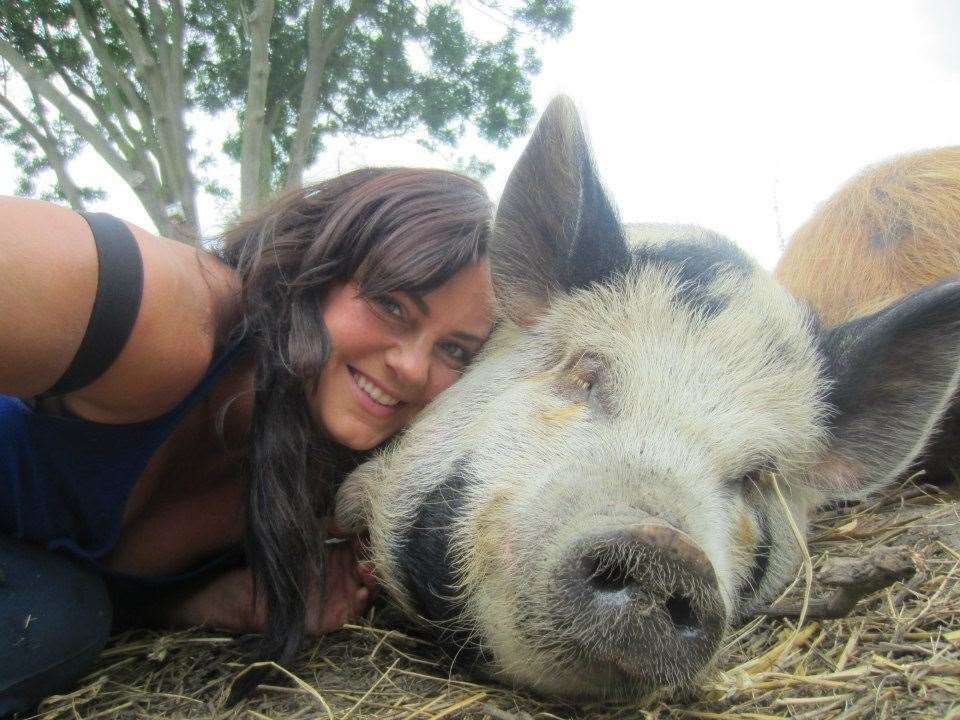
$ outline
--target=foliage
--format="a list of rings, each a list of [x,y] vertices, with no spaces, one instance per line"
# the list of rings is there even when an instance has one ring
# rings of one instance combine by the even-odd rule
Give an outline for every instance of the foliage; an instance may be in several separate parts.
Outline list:
[[[200,225],[196,194],[230,195],[221,179],[213,176],[209,158],[199,157],[193,141],[197,128],[227,116],[237,117],[239,130],[225,138],[222,151],[240,166],[242,212],[258,207],[270,193],[301,184],[304,172],[335,135],[383,137],[419,134],[435,145],[454,145],[471,125],[487,140],[502,147],[524,132],[533,114],[529,81],[540,69],[535,43],[562,35],[571,28],[572,0],[465,1],[353,0],[7,0],[0,5],[0,137],[20,152],[21,190],[29,195],[37,191],[40,172],[55,172],[58,196],[80,207],[97,190],[73,186],[67,170],[70,160],[86,145],[102,156],[135,192],[160,231],[189,238]],[[475,159],[463,167],[489,173],[489,164]]]

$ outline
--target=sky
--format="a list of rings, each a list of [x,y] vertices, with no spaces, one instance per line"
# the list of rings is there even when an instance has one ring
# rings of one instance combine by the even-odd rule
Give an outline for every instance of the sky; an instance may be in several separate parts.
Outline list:
[[[845,180],[867,165],[904,152],[960,142],[960,4],[954,0],[804,0],[800,2],[750,0],[645,2],[641,0],[578,0],[572,32],[557,41],[537,41],[544,68],[532,85],[538,114],[555,94],[566,93],[579,104],[594,148],[598,169],[625,222],[692,222],[715,229],[736,241],[768,268],[775,264],[782,242]],[[431,155],[410,138],[385,141],[342,140],[332,143],[308,175],[316,179],[367,164],[449,165],[457,156],[476,156],[494,162],[497,169],[486,183],[492,197],[498,198],[510,169],[523,148],[524,138],[503,150],[469,137],[458,148]],[[104,183],[111,197],[97,207],[152,228],[133,196],[118,180]],[[497,31],[495,19],[475,0],[466,0],[468,17],[480,34]],[[109,177],[113,172],[86,156],[76,162],[77,179]],[[227,209],[208,199],[200,206],[211,232]],[[200,133],[199,149],[215,149],[216,133]],[[11,192],[15,181],[10,173],[0,180],[0,192]],[[226,164],[217,174],[228,182],[239,170]]]

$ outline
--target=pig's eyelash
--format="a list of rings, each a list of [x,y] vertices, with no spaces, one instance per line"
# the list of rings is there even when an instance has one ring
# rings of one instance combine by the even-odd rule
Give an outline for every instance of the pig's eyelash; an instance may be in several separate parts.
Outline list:
[[[771,458],[759,459],[755,462],[751,464],[752,469],[748,471],[740,473],[724,483],[731,488],[751,489],[757,492],[761,492],[765,487],[769,487],[769,480],[767,479],[769,475],[776,473],[776,463]]]
[[[579,390],[583,392],[590,392],[594,388],[604,369],[605,365],[601,359],[591,352],[583,351],[567,365],[567,371],[570,375],[572,384]]]

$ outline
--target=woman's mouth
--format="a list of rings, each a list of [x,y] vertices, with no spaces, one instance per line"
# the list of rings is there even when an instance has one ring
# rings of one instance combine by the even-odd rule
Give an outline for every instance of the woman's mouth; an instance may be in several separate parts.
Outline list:
[[[385,392],[362,374],[350,367],[349,371],[355,385],[361,394],[361,398],[367,401],[366,406],[374,410],[379,410],[378,414],[387,414],[398,406],[401,402],[399,399]]]

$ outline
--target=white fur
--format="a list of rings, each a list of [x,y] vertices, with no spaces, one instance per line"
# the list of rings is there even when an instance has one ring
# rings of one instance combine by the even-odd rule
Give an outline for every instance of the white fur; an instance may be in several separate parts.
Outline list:
[[[338,511],[345,523],[358,512],[366,516],[377,571],[392,594],[413,613],[400,569],[394,566],[396,551],[428,493],[446,478],[457,460],[468,457],[469,471],[480,479],[452,529],[453,556],[468,609],[468,619],[504,679],[550,692],[589,692],[607,680],[559,665],[548,644],[531,645],[517,627],[523,603],[549,602],[551,565],[567,539],[586,528],[612,504],[639,507],[682,526],[713,564],[729,620],[742,612],[736,592],[752,565],[752,548],[739,548],[733,536],[746,502],[726,487],[764,463],[773,462],[787,487],[801,479],[821,453],[824,436],[819,362],[800,306],[760,270],[748,277],[720,276],[713,289],[731,299],[718,316],[707,319],[676,300],[677,278],[657,266],[646,266],[620,283],[559,297],[538,324],[526,329],[507,322],[498,330],[472,368],[452,389],[444,393],[388,451],[356,472],[342,489]],[[616,401],[612,413],[572,401],[556,388],[568,383],[563,369],[585,351],[601,359],[607,371],[602,392]],[[796,565],[796,551],[773,495],[760,487],[771,520],[775,548],[758,602],[770,596]],[[801,523],[813,495],[793,492],[794,511]],[[526,628],[526,635],[547,632],[548,628]]]

